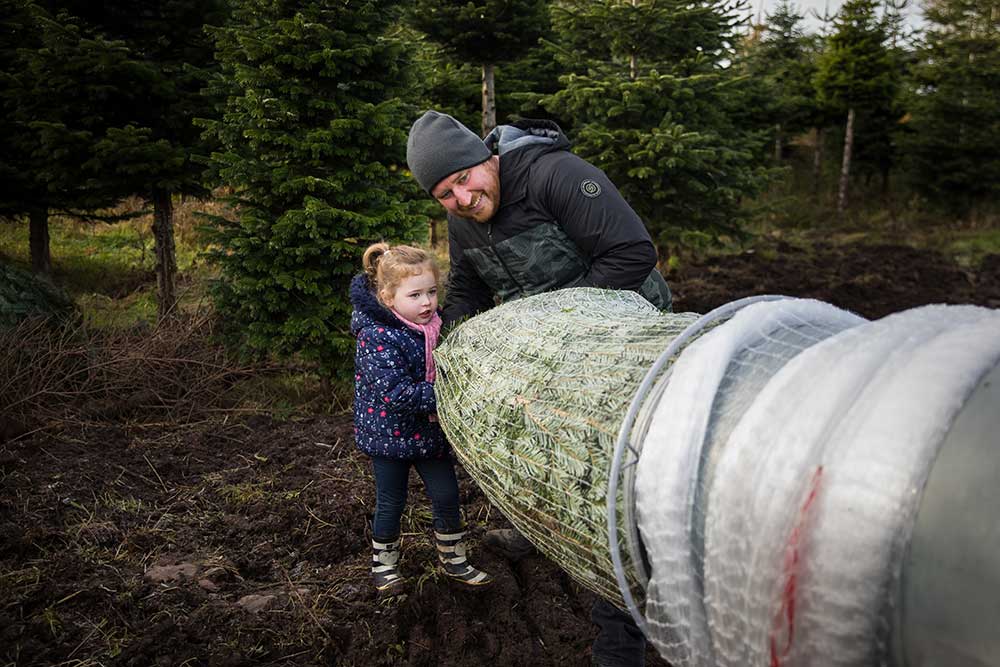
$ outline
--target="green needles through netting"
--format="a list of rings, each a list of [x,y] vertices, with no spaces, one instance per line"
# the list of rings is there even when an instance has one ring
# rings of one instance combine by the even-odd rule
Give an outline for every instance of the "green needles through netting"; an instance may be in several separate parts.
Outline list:
[[[581,584],[620,606],[624,604],[616,582],[608,545],[606,499],[609,472],[618,431],[637,388],[657,357],[699,315],[662,313],[634,292],[573,288],[509,302],[472,319],[455,329],[435,353],[439,373],[436,388],[440,420],[461,462],[489,498],[522,533]]]

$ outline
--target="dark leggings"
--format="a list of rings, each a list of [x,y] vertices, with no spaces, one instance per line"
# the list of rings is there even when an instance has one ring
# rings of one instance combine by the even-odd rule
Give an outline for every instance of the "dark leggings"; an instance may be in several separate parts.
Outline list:
[[[415,467],[423,482],[427,493],[432,503],[435,529],[444,532],[454,532],[461,528],[458,487],[454,466],[450,459],[410,461],[378,457],[372,457],[376,489],[376,505],[373,523],[373,536],[380,541],[389,541],[399,536],[401,518],[406,505],[410,467]]]

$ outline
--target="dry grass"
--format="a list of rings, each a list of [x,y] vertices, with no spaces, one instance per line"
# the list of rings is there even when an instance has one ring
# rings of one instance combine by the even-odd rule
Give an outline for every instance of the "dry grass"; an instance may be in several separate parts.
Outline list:
[[[212,339],[216,317],[206,312],[163,319],[153,327],[138,325],[127,328],[92,329],[77,323],[54,328],[42,320],[28,320],[13,328],[0,331],[0,403],[4,407],[2,428],[19,430],[18,436],[78,421],[165,420],[187,422],[204,415],[233,407],[229,392],[238,381],[279,369],[241,364]]]

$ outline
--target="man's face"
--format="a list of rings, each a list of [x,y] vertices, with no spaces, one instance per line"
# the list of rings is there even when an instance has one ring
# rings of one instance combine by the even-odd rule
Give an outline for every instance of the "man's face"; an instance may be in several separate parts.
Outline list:
[[[448,212],[462,218],[484,223],[490,220],[499,206],[500,189],[499,174],[499,158],[494,156],[484,162],[470,168],[458,171],[446,177],[432,189],[432,194]]]

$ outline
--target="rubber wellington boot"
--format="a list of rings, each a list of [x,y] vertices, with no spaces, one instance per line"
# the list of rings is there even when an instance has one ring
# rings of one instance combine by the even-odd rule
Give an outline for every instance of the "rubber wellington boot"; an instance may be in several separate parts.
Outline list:
[[[374,584],[380,596],[391,596],[404,592],[406,580],[398,573],[398,564],[400,553],[400,541],[398,537],[391,540],[382,540],[378,538],[372,538],[372,565],[371,570]]]
[[[535,552],[535,548],[530,541],[515,529],[494,529],[486,532],[483,538],[483,544],[512,563],[517,562]]]
[[[445,574],[454,581],[470,588],[483,588],[492,584],[494,580],[491,575],[474,567],[468,563],[466,546],[464,539],[465,532],[442,533],[435,530],[434,534],[439,561]]]

